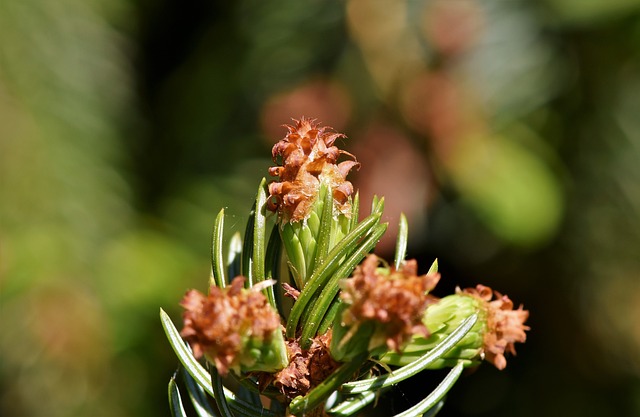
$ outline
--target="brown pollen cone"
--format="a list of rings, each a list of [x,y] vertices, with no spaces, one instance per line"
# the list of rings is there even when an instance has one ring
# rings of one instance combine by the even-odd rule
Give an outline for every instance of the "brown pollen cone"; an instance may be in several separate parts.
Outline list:
[[[487,327],[483,339],[485,359],[501,370],[505,368],[507,364],[505,352],[516,354],[514,343],[518,342],[523,343],[527,340],[525,331],[531,330],[529,326],[524,325],[529,315],[529,311],[523,309],[522,304],[517,310],[513,309],[514,305],[509,297],[482,285],[478,285],[474,288],[468,288],[457,292],[469,295],[483,301],[487,314]]]
[[[213,285],[208,296],[192,289],[186,293],[180,304],[186,310],[183,315],[184,326],[180,334],[190,345],[196,358],[200,358],[204,355],[215,362],[216,367],[221,374],[225,375],[231,367],[239,365],[240,356],[243,340],[249,337],[256,337],[267,340],[280,325],[280,319],[276,312],[271,308],[265,296],[260,291],[243,290],[245,278],[239,276],[234,279],[229,287],[222,289]]]
[[[305,219],[317,197],[322,182],[330,186],[333,194],[335,209],[344,214],[348,214],[350,210],[349,196],[353,194],[353,185],[345,179],[351,169],[359,166],[354,156],[334,146],[335,139],[347,137],[340,133],[332,132],[330,127],[322,127],[314,120],[303,117],[299,120],[294,119],[295,125],[285,125],[289,131],[284,138],[274,145],[272,152],[274,162],[278,163],[278,157],[281,157],[281,165],[269,168],[269,175],[279,177],[278,181],[269,184],[270,197],[268,207],[271,211],[278,212],[281,222],[295,222]],[[338,158],[342,155],[346,155],[354,159],[337,163]]]
[[[334,370],[338,368],[339,364],[333,360],[329,352],[330,337],[330,333],[314,338],[311,347],[307,350],[302,350],[299,344],[299,340],[292,340],[287,342],[287,348],[289,356],[289,366],[276,374],[274,380],[274,384],[288,399],[292,399],[299,395],[304,396],[313,388],[325,380]]]
[[[383,324],[384,341],[389,349],[397,350],[416,333],[428,337],[429,333],[422,321],[424,313],[429,302],[428,292],[434,288],[441,276],[437,273],[427,274],[421,276],[417,276],[417,263],[414,259],[406,261],[399,270],[391,269],[388,275],[378,271],[379,257],[370,254],[361,265],[356,268],[352,278],[346,280],[340,297],[351,306],[343,313],[342,320],[344,325],[352,325],[368,320],[373,320]]]

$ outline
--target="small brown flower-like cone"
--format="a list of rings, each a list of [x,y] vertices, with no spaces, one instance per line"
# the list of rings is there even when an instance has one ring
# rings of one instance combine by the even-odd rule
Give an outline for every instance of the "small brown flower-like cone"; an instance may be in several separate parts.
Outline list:
[[[269,168],[270,175],[279,177],[279,181],[269,184],[270,201],[268,206],[270,210],[277,212],[282,223],[297,222],[306,218],[316,200],[322,183],[328,185],[334,197],[334,206],[337,211],[344,214],[350,213],[350,197],[354,190],[352,184],[345,179],[351,169],[360,165],[352,155],[333,146],[336,139],[345,137],[344,134],[332,132],[330,127],[322,127],[313,120],[303,117],[299,120],[294,120],[295,125],[286,125],[288,132],[284,139],[280,140],[272,149],[273,160],[277,163],[278,157],[281,157],[281,165]],[[339,155],[347,155],[354,159],[337,163]]]
[[[273,384],[277,388],[283,393],[286,398],[290,400],[298,396],[303,396],[326,379],[340,365],[329,355],[330,334],[326,334],[315,337],[309,350],[302,350],[298,340],[291,340],[287,342],[289,358],[289,365],[284,369],[274,375]]]
[[[483,339],[483,350],[485,359],[501,370],[505,368],[507,364],[505,352],[515,355],[515,342],[523,343],[527,340],[525,331],[530,330],[529,326],[524,325],[530,313],[521,306],[517,309],[513,309],[514,305],[509,297],[482,285],[478,285],[474,288],[468,288],[463,290],[457,289],[457,293],[471,296],[483,302],[482,304],[487,313],[486,320],[486,329]]]
[[[336,359],[344,360],[359,353],[355,345],[364,346],[370,351],[383,347],[390,350],[398,350],[413,336],[417,334],[427,337],[429,333],[422,320],[429,301],[428,292],[433,289],[441,276],[437,273],[418,276],[416,260],[407,260],[399,270],[384,268],[379,268],[380,259],[374,255],[369,255],[361,265],[355,270],[352,278],[345,280],[341,294],[341,298],[347,307],[339,318],[340,322],[334,326],[334,341],[332,345],[332,353]],[[348,339],[362,337],[357,332],[360,327],[371,329],[372,334],[366,344]],[[350,329],[344,334],[345,329]]]
[[[183,315],[184,326],[180,334],[190,345],[196,358],[205,356],[214,363],[219,372],[224,375],[231,369],[275,371],[286,366],[288,362],[278,314],[269,304],[265,296],[259,291],[247,290],[243,288],[245,277],[236,277],[229,287],[222,289],[212,285],[208,297],[195,290],[189,290],[180,303],[186,310]]]

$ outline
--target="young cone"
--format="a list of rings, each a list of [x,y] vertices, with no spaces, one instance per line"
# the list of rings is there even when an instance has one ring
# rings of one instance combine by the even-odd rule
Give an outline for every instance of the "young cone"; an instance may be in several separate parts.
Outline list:
[[[494,291],[488,287],[479,285],[474,288],[468,288],[464,290],[457,289],[455,294],[443,298],[427,308],[423,322],[431,332],[428,338],[417,336],[400,352],[386,354],[381,360],[388,364],[402,366],[410,363],[432,349],[445,338],[465,319],[473,314],[478,314],[478,320],[469,333],[455,346],[429,367],[433,369],[453,366],[461,360],[468,366],[476,365],[484,359],[502,371],[507,365],[505,353],[515,354],[515,342],[526,342],[526,332],[530,328],[524,324],[528,317],[529,312],[520,307],[514,311],[512,301],[506,296]]]
[[[244,277],[235,277],[230,286],[223,289],[212,285],[208,297],[195,290],[188,291],[180,304],[186,309],[183,316],[184,325],[181,335],[190,345],[196,358],[204,356],[213,363],[222,375],[227,374],[229,369],[248,371],[259,371],[274,372],[284,368],[288,365],[287,349],[284,340],[279,315],[268,303],[266,297],[259,291],[243,289]]]
[[[317,250],[320,243],[318,239],[325,216],[331,216],[329,238],[324,250],[328,250],[347,233],[351,218],[353,186],[346,178],[351,169],[360,165],[352,155],[339,149],[333,143],[339,138],[345,138],[344,134],[332,132],[330,128],[321,126],[313,120],[302,118],[293,125],[286,125],[289,133],[272,148],[273,161],[281,165],[269,168],[270,176],[277,176],[278,180],[269,184],[269,197],[268,208],[277,213],[283,241],[297,286],[301,289],[316,266]],[[338,163],[338,158],[342,155],[346,155],[354,159]]]
[[[434,288],[440,277],[438,273],[417,276],[417,264],[415,260],[406,261],[399,270],[387,267],[379,267],[380,259],[374,255],[369,255],[355,271],[353,277],[344,281],[341,296],[343,302],[341,314],[337,315],[334,323],[331,350],[332,356],[338,361],[347,361],[366,350],[374,355],[389,350],[398,350],[416,334],[426,337],[429,333],[422,321],[428,302],[427,293]]]

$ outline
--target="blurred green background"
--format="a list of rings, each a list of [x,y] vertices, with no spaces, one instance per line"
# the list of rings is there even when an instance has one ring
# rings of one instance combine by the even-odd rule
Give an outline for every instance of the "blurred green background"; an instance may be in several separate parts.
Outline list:
[[[419,258],[424,269],[438,256],[443,274],[438,295],[480,282],[506,293],[531,311],[529,340],[501,373],[487,365],[457,383],[441,416],[640,416],[640,0],[350,0],[346,1],[244,0],[221,2],[201,0],[0,0],[0,416],[168,416],[166,385],[177,364],[157,318],[161,306],[179,321],[178,301],[188,287],[205,288],[209,271],[209,235],[215,214],[225,206],[230,231],[242,228],[258,182],[270,164],[270,147],[286,132],[280,125],[303,115],[316,118],[349,136],[340,146],[357,155],[363,166],[353,179],[367,202],[374,192],[387,196],[386,218],[393,226],[403,211],[410,221],[410,256]],[[386,415],[404,410],[438,381],[425,375],[419,384],[402,385],[388,394],[375,414]],[[395,234],[393,228],[377,252],[390,257]]]

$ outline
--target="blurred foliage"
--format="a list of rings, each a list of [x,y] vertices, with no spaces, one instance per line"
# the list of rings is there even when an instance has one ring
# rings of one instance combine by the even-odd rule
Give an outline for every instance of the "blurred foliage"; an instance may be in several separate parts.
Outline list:
[[[219,207],[228,207],[227,225],[243,225],[258,180],[267,173],[270,146],[285,132],[278,126],[302,115],[316,118],[351,136],[346,145],[364,164],[355,180],[366,202],[374,192],[386,196],[390,224],[404,210],[412,227],[410,254],[420,258],[439,257],[445,285],[484,283],[501,289],[532,311],[530,340],[503,374],[486,367],[457,385],[441,415],[480,416],[640,415],[640,256],[640,122],[640,2],[636,0],[595,1],[571,0],[446,0],[311,2],[242,0],[237,2],[0,0],[0,406],[2,416],[167,416],[166,383],[176,364],[156,318],[159,306],[177,316],[177,302],[186,288],[199,286],[208,273],[209,232]],[[415,385],[390,392],[399,409],[416,389]]]

